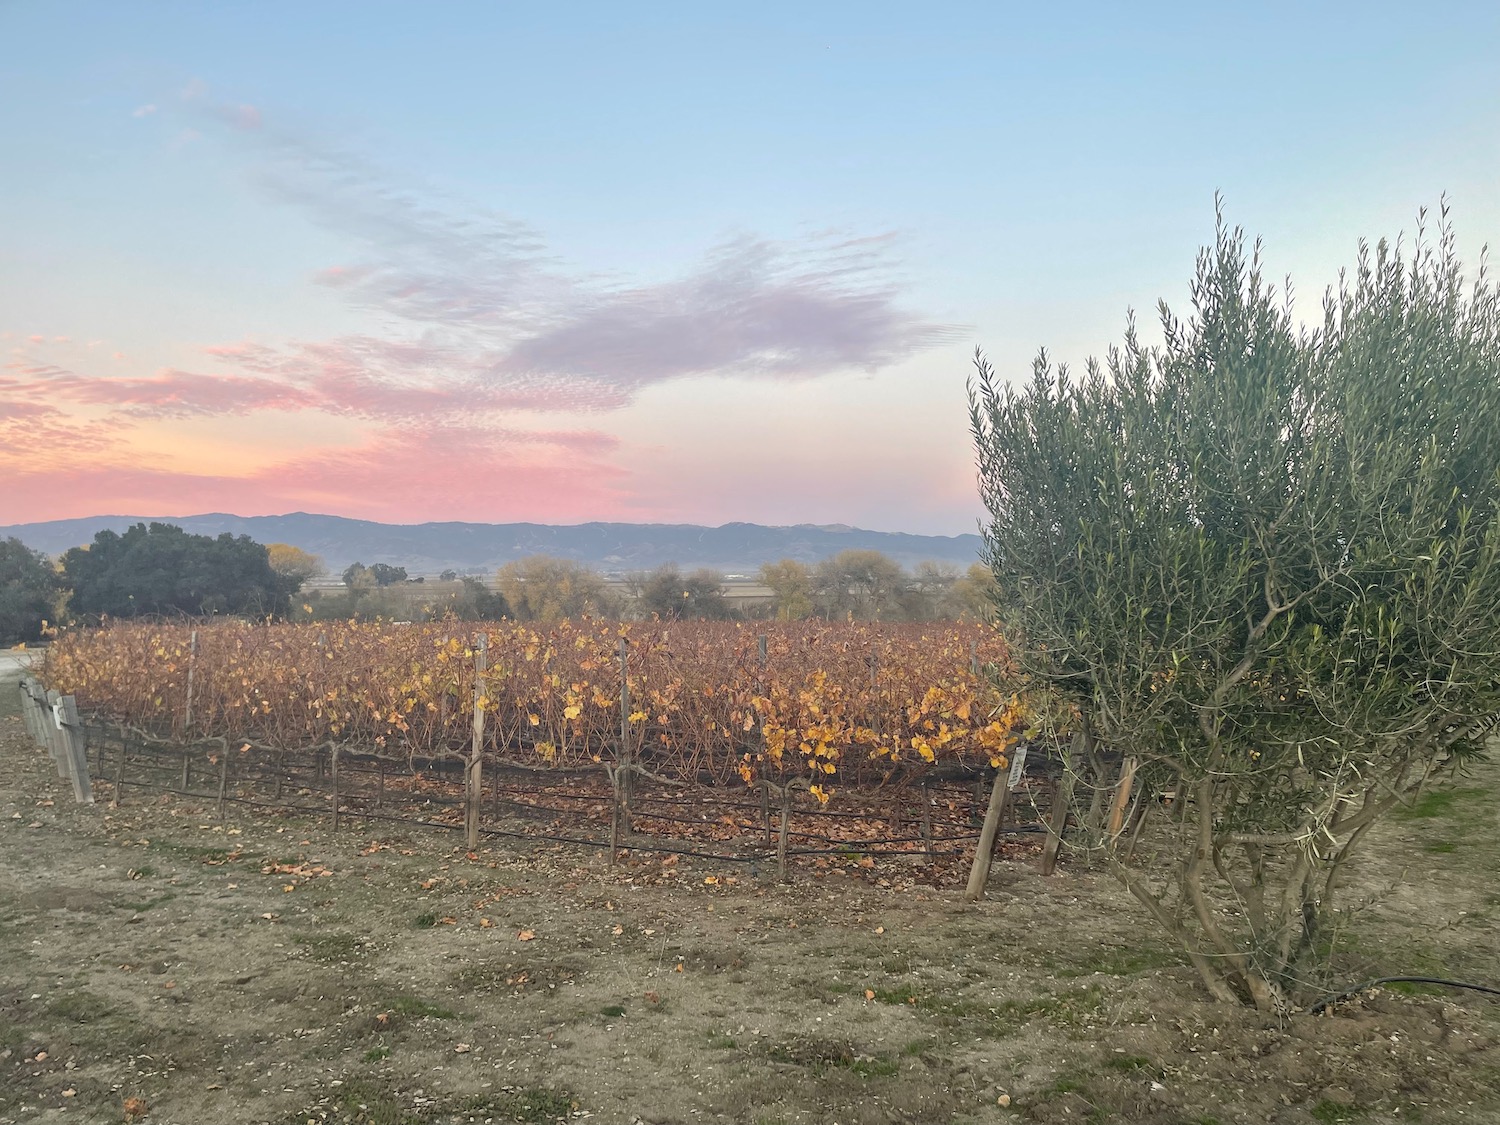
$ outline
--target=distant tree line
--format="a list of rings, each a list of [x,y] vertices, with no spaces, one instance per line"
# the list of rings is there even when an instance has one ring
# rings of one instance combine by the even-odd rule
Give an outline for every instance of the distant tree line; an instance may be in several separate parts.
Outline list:
[[[910,572],[877,550],[850,550],[812,566],[789,558],[762,566],[757,577],[773,596],[746,604],[731,598],[722,574],[706,568],[687,572],[672,564],[612,580],[580,563],[538,555],[502,566],[492,584],[448,570],[433,584],[389,563],[353,563],[341,572],[342,591],[312,590],[299,597],[305,584],[328,573],[320,558],[290,544],[261,545],[248,537],[195,535],[166,523],[141,523],[121,533],[101,530],[89,545],[70,550],[56,563],[15,539],[0,541],[0,644],[36,641],[50,622],[114,617],[230,615],[318,620],[350,618],[497,620],[507,618],[543,624],[583,615],[627,619],[720,620],[752,618],[902,621],[989,617],[995,586],[988,570],[977,563],[966,572],[936,563],[922,563]]]
[[[0,543],[0,645],[41,639],[50,623],[61,619],[96,620],[108,617],[233,615],[275,617],[288,614],[291,596],[322,568],[316,557],[286,545],[263,546],[248,537],[195,535],[166,523],[140,523],[122,532],[99,531],[89,545],[69,549],[56,564],[12,537]]]

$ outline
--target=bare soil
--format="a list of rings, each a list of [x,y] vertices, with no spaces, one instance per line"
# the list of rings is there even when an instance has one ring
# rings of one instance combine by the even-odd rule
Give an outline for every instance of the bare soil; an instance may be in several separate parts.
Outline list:
[[[1076,868],[1043,880],[1025,844],[1006,845],[983,904],[961,903],[963,869],[849,857],[798,866],[790,886],[668,855],[610,868],[602,857],[556,845],[498,844],[467,854],[454,833],[350,824],[333,833],[326,819],[231,811],[223,824],[203,804],[127,793],[125,805],[76,807],[45,755],[27,741],[7,684],[0,684],[0,1121],[430,1125],[461,1122],[826,1123],[1150,1122],[1171,1125],[1500,1121],[1500,1002],[1476,993],[1375,991],[1323,1015],[1273,1019],[1209,1002],[1192,972],[1109,877]],[[1500,985],[1500,770],[1486,765],[1453,796],[1439,796],[1385,829],[1354,873],[1351,901],[1362,901],[1341,966],[1349,978],[1420,972]]]

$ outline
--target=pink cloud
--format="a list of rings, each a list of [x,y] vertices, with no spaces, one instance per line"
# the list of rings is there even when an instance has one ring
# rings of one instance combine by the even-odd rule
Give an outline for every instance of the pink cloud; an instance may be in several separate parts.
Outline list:
[[[27,390],[80,404],[118,407],[123,413],[139,417],[238,414],[260,409],[287,410],[317,406],[317,396],[281,381],[234,375],[203,375],[166,368],[152,377],[132,379],[92,377],[54,366],[33,366],[17,368],[34,381]]]
[[[613,447],[609,435],[561,434],[495,434],[482,427],[450,427],[428,432],[383,431],[358,448],[310,452],[244,477],[170,472],[96,457],[37,465],[20,458],[0,460],[14,486],[0,505],[0,522],[16,523],[94,514],[104,510],[157,511],[231,510],[248,515],[308,509],[412,523],[439,519],[476,519],[500,521],[580,522],[625,504],[624,471],[594,456]]]

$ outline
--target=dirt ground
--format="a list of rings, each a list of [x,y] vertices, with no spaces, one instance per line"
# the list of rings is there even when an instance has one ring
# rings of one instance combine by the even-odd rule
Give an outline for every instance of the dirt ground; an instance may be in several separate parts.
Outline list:
[[[1275,1020],[1209,1003],[1185,961],[1161,942],[1126,895],[1107,876],[1074,869],[1043,880],[1022,844],[997,863],[986,902],[963,905],[961,867],[926,871],[901,861],[804,865],[789,887],[707,863],[656,857],[611,870],[600,856],[552,845],[496,844],[465,854],[454,833],[376,830],[357,821],[333,834],[326,820],[231,811],[225,824],[200,804],[127,792],[125,806],[79,808],[43,753],[30,746],[7,683],[0,684],[0,1121],[430,1125],[452,1122],[833,1123],[1148,1122],[1172,1125],[1500,1121],[1500,1002],[1476,993],[1378,991],[1327,1016]],[[1488,765],[1453,796],[1431,800],[1384,832],[1354,875],[1361,911],[1345,959],[1350,983],[1369,976],[1427,972],[1500,985],[1500,769]]]

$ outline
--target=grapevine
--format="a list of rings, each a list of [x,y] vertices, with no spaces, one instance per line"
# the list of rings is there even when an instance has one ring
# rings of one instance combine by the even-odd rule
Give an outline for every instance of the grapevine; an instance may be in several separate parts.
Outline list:
[[[544,628],[515,623],[401,625],[355,621],[323,625],[222,622],[202,624],[119,623],[63,635],[50,648],[44,670],[46,681],[94,713],[174,741],[233,737],[289,753],[335,743],[394,758],[436,758],[468,752],[475,702],[485,710],[484,754],[495,760],[560,771],[614,762],[621,740],[619,639],[624,638],[631,710],[624,718],[639,761],[656,774],[692,784],[800,783],[822,802],[839,786],[871,786],[918,779],[932,769],[1002,767],[1027,718],[1025,697],[1008,691],[1009,653],[999,631],[979,625],[636,623],[579,619]],[[474,629],[487,635],[488,669],[475,672]],[[193,662],[191,728],[188,707],[188,663]]]

